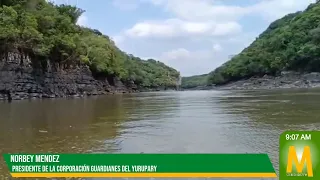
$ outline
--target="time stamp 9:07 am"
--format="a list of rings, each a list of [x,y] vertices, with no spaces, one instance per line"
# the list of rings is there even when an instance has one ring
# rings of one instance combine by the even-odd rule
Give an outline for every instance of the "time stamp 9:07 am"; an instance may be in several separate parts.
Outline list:
[[[310,134],[295,134],[291,133],[293,134],[286,134],[285,136],[286,140],[292,140],[290,141],[295,140],[312,140],[312,135]]]

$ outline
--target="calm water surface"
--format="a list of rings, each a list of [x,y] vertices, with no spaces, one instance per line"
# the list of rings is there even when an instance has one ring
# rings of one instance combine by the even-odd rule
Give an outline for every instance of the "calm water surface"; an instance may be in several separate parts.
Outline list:
[[[154,153],[268,153],[277,169],[278,155],[278,140],[280,133],[286,130],[320,130],[320,91],[314,90],[288,90],[276,91],[271,91],[196,91],[147,93],[94,97],[82,99],[66,99],[22,101],[10,103],[0,102],[0,153],[15,153],[20,152],[33,153],[46,152],[60,153]],[[0,179],[7,177],[7,168],[0,158]]]

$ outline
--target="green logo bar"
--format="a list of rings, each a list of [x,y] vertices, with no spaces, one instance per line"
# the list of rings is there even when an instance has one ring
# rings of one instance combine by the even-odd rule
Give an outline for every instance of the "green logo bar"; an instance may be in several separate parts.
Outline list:
[[[311,180],[315,179],[319,180],[320,178],[319,151],[320,149],[320,131],[288,131],[283,133],[280,137],[279,162],[280,162],[279,167],[280,173],[279,180],[300,180],[306,179]]]
[[[261,177],[277,177],[271,162],[267,154],[4,154],[4,158],[8,166],[9,171],[13,177],[150,177],[171,178],[178,177],[182,178],[189,177],[240,177],[244,178]]]

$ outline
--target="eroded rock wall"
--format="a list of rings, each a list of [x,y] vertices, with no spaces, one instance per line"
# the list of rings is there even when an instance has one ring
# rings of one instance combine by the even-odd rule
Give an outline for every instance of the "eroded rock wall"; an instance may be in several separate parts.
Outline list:
[[[133,83],[125,84],[116,77],[111,77],[111,84],[110,82],[110,78],[96,79],[93,76],[90,70],[87,66],[82,66],[72,67],[62,70],[56,70],[48,62],[48,67],[44,70],[40,68],[34,68],[30,58],[26,56],[22,56],[18,53],[9,53],[7,56],[0,59],[0,99],[5,100],[18,100],[32,98],[51,98],[75,96],[100,95],[110,93],[123,93],[135,91],[136,87]]]

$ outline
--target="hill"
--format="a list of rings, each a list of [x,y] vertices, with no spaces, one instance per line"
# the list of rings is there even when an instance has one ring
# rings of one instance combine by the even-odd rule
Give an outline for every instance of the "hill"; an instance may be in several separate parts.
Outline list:
[[[230,60],[210,73],[209,74],[208,83],[211,84],[221,85],[236,81],[253,77],[272,76],[277,76],[286,71],[293,71],[302,73],[315,72],[320,72],[320,3],[318,2],[308,6],[308,7],[305,11],[289,14],[284,17],[273,22],[252,44]]]
[[[202,75],[198,75],[187,77],[182,77],[181,86],[183,89],[187,89],[194,88],[201,86],[206,86],[208,82],[208,74],[204,74]]]
[[[28,79],[32,78],[32,83],[27,85],[36,87],[43,86],[39,91],[46,89],[40,80],[46,82],[53,81],[47,84],[54,84],[55,80],[63,84],[64,92],[61,94],[71,94],[69,86],[78,83],[74,91],[87,91],[79,81],[82,81],[84,76],[78,69],[83,69],[83,67],[89,67],[90,72],[86,71],[88,78],[92,75],[94,78],[87,82],[88,86],[94,84],[101,84],[101,88],[107,91],[113,91],[104,87],[109,86],[115,86],[115,82],[119,81],[126,86],[134,84],[138,88],[148,88],[175,87],[179,74],[176,70],[158,61],[152,59],[146,60],[127,54],[119,49],[111,39],[97,30],[78,26],[76,22],[84,11],[76,7],[68,5],[56,5],[44,0],[2,0],[0,3],[0,72],[2,72],[0,79],[0,93],[31,92],[30,88],[20,82],[29,80],[23,80],[14,72],[19,72],[25,75],[29,73],[31,77],[24,77]],[[51,88],[47,93],[52,94],[56,94],[56,90]],[[12,73],[13,79],[7,79],[7,75]],[[59,76],[62,72],[66,72],[63,76]],[[22,86],[22,90],[16,88]],[[59,86],[54,87],[59,90]]]

